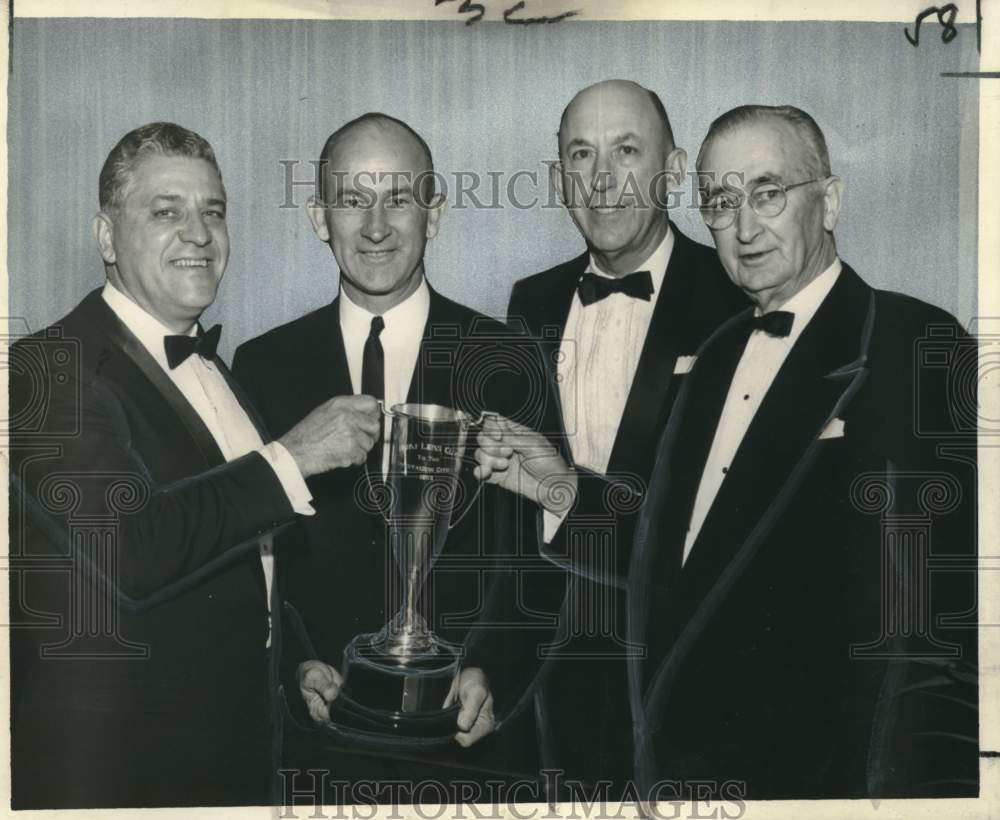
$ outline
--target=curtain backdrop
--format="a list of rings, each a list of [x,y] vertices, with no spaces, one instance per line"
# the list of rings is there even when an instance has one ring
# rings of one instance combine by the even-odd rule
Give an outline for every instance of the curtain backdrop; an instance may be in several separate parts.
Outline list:
[[[104,277],[89,225],[97,206],[97,175],[108,150],[127,130],[151,120],[172,120],[202,133],[216,148],[229,196],[232,255],[218,301],[205,320],[224,322],[223,354],[228,359],[238,343],[329,301],[338,289],[333,254],[313,236],[302,207],[309,188],[287,185],[287,168],[304,181],[326,136],[345,121],[369,110],[382,110],[408,122],[425,137],[449,186],[449,209],[427,254],[428,280],[444,294],[491,314],[503,315],[512,282],[581,252],[583,244],[564,210],[552,206],[545,162],[555,159],[558,116],[574,92],[608,76],[630,78],[659,92],[669,110],[678,144],[688,149],[690,170],[709,122],[726,109],[748,102],[796,104],[813,114],[827,135],[835,173],[845,179],[846,199],[836,236],[841,255],[875,286],[899,290],[940,305],[967,322],[975,315],[976,271],[977,81],[941,78],[939,72],[977,69],[974,30],[965,26],[950,44],[926,27],[918,49],[905,42],[900,23],[574,23],[529,27],[452,23],[16,19],[9,96],[9,277],[11,313],[34,331],[65,313]],[[690,201],[690,183],[671,215],[682,230],[700,241],[711,241]],[[484,208],[456,189],[474,173],[488,181],[473,192]],[[518,170],[515,192],[522,205],[537,196],[535,207],[514,207],[505,190]],[[500,198],[493,196],[489,174],[499,181]]]

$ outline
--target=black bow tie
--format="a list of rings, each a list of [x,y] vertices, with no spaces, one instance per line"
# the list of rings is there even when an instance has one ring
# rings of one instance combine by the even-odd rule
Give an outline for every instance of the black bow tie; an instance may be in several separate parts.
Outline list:
[[[182,335],[173,335],[164,337],[164,346],[168,364],[170,369],[174,369],[192,355],[196,353],[205,359],[210,360],[215,356],[222,329],[220,324],[216,324],[209,330],[196,336]]]
[[[631,297],[649,301],[653,292],[653,286],[650,271],[639,271],[620,278],[611,278],[600,276],[590,272],[584,273],[578,284],[578,291],[581,303],[586,306],[605,298],[612,293],[619,292]]]
[[[787,311],[772,311],[752,318],[751,326],[753,330],[762,330],[769,335],[779,337],[787,337],[792,329],[795,313]]]

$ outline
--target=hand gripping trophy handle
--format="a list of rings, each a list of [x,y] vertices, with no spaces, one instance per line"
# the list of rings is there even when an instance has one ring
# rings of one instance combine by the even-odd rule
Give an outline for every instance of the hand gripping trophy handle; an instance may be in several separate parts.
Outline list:
[[[453,510],[448,529],[452,529],[460,523],[475,504],[482,489],[482,484],[480,482],[469,502],[456,517]],[[483,410],[475,421],[466,421],[467,429],[481,428],[486,420],[491,419],[496,420],[502,415],[494,411]],[[380,399],[375,401],[382,416],[395,420],[397,417],[396,408],[401,406],[397,405],[390,409],[386,409],[384,401]],[[375,497],[376,492],[366,463],[364,468],[369,490]],[[383,517],[388,524],[390,519],[387,508],[381,507]],[[390,474],[392,464],[390,460]]]

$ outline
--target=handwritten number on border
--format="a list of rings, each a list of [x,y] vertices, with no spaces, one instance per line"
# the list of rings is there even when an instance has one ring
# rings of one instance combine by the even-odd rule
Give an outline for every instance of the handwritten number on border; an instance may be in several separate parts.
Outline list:
[[[941,35],[942,42],[947,43],[954,39],[958,33],[954,23],[958,13],[958,6],[952,3],[941,7],[931,6],[916,17],[914,25],[914,33],[912,37],[908,28],[904,28],[904,34],[907,40],[915,47],[919,46],[920,27],[926,17],[936,14],[939,23],[943,28]]]

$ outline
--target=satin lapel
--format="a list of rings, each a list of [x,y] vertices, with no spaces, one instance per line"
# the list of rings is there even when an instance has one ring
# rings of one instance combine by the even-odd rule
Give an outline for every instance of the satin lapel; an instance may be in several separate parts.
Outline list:
[[[268,443],[272,440],[263,420],[257,412],[242,389],[232,376],[224,361],[219,356],[215,356],[212,361],[225,380],[239,403],[255,428],[263,443]],[[263,599],[267,599],[267,584],[262,563],[258,561],[253,561],[251,567],[259,593]],[[272,595],[268,605],[272,613],[277,612],[276,605],[276,600],[278,561],[273,561],[272,566]],[[272,633],[277,630],[276,621],[272,619]]]
[[[641,472],[640,465],[648,462],[648,445],[653,440],[656,426],[661,423],[672,378],[686,312],[692,301],[694,277],[698,272],[694,270],[690,258],[688,240],[674,229],[674,246],[652,316],[609,460],[608,472]]]
[[[671,474],[673,491],[669,495],[670,519],[674,524],[664,550],[665,563],[655,577],[658,582],[673,585],[680,570],[687,523],[690,518],[701,474],[716,431],[732,378],[749,336],[752,311],[748,309],[722,326],[700,352],[698,362],[691,374],[683,416],[672,458],[667,468]]]
[[[667,650],[674,633],[662,626],[670,621],[678,589],[685,536],[702,468],[713,438],[732,376],[750,333],[749,319],[753,312],[748,310],[724,323],[700,350],[698,362],[683,386],[658,450],[636,540],[643,554],[634,558],[630,586],[638,603],[630,611],[630,620],[638,624],[639,637],[630,634],[630,640],[644,642],[648,648],[648,658],[634,674],[636,686],[645,688]],[[657,629],[647,630],[647,623],[657,623]]]
[[[100,321],[112,343],[123,351],[131,362],[142,374],[150,384],[163,398],[166,405],[180,420],[210,468],[224,463],[225,459],[210,431],[180,391],[140,342],[120,321],[111,309],[101,299],[95,309],[101,311]]]
[[[627,604],[627,635],[630,642],[648,647],[645,658],[629,658],[627,665],[637,770],[640,774],[651,762],[651,729],[643,703],[650,681],[667,653],[669,637],[662,626],[669,618],[677,580],[680,576],[682,547],[697,484],[696,470],[704,460],[714,432],[731,377],[749,334],[750,310],[725,321],[698,350],[698,363],[682,384],[668,422],[657,446],[648,492],[637,523],[629,574]]]
[[[224,361],[217,354],[213,359],[214,364],[226,382],[258,433],[262,441],[266,444],[272,440],[265,423],[248,398],[242,388],[236,381]]]
[[[740,447],[679,579],[679,590],[684,602],[679,611],[679,632],[666,657],[661,662],[647,692],[646,711],[652,716],[669,688],[680,663],[708,620],[750,561],[812,467],[822,444],[818,437],[827,422],[842,416],[867,376],[866,361],[874,318],[874,293],[846,265],[840,279],[795,346],[775,380]]]
[[[851,366],[860,356],[862,327],[868,312],[869,289],[858,279],[845,271],[793,348],[766,395],[730,465],[729,471],[707,516],[684,570],[684,587],[696,589],[711,583],[762,515],[811,441],[818,435],[833,406],[837,403],[850,379],[830,376]]]
[[[537,302],[538,320],[529,327],[535,334],[542,348],[543,358],[549,381],[549,391],[556,405],[560,431],[565,432],[565,424],[560,391],[557,379],[557,363],[559,350],[565,335],[567,322],[576,292],[577,283],[589,264],[589,253],[584,254],[568,263],[560,276],[555,278],[547,294],[543,294]],[[564,439],[564,455],[571,460],[571,451],[567,443]]]
[[[535,304],[531,306],[531,313],[524,317],[528,322],[528,330],[538,334],[546,341],[558,341],[563,337],[578,282],[589,264],[589,253],[585,253],[564,265],[558,276],[554,276],[547,291],[540,294]]]

